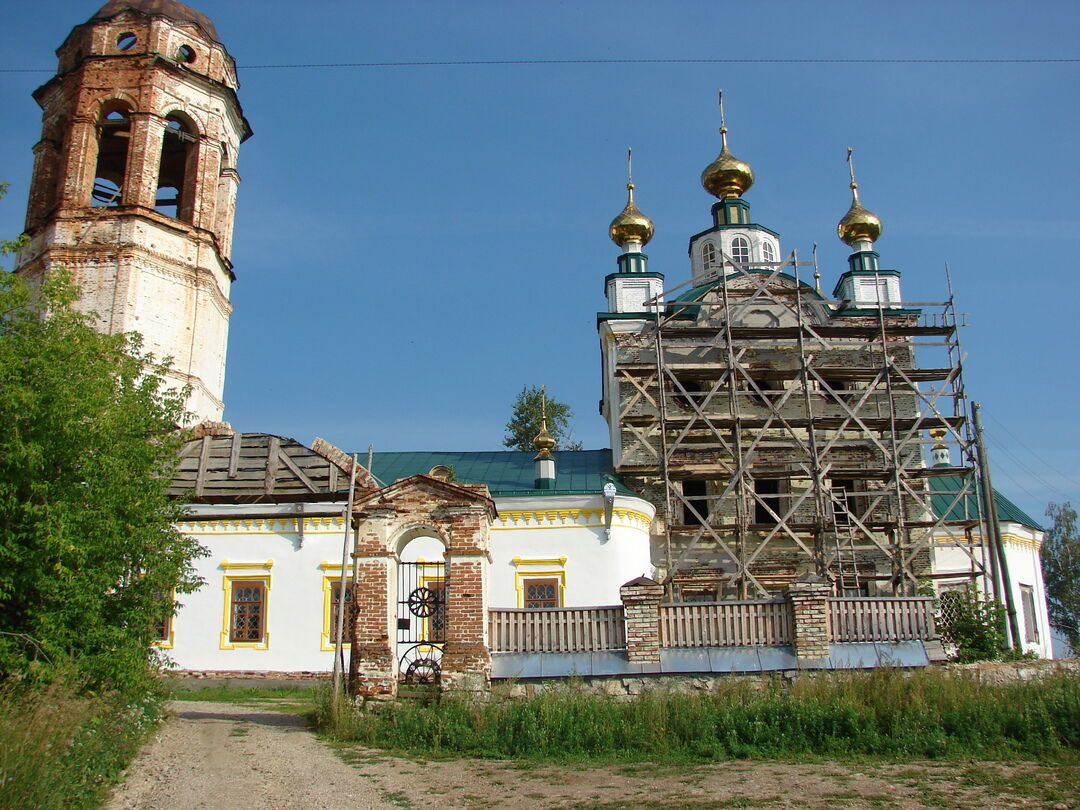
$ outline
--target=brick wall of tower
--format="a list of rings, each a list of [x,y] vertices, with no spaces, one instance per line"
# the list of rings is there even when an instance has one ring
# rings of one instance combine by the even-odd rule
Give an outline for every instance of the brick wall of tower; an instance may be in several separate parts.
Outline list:
[[[109,20],[95,20],[76,27],[59,50],[59,74],[34,93],[42,109],[42,136],[37,145],[26,222],[30,240],[16,259],[16,271],[34,281],[62,266],[82,289],[77,308],[99,314],[98,328],[107,332],[137,331],[144,337],[144,349],[174,360],[168,383],[193,388],[187,404],[198,420],[221,418],[232,274],[229,258],[238,177],[234,167],[240,143],[251,133],[237,103],[235,69],[226,49],[195,25],[128,9]],[[113,109],[126,110],[129,120],[121,204],[113,208],[90,205],[98,160],[99,122]],[[176,217],[155,210],[166,116],[176,114],[189,123],[195,137],[188,149],[184,195]],[[181,66],[174,59],[181,44],[192,47],[195,61]],[[117,40],[124,33],[135,34],[135,45],[125,52]]]
[[[396,484],[365,498],[357,507],[359,524],[354,558],[357,563],[355,638],[350,668],[353,693],[366,698],[395,695],[399,674],[394,629],[398,605],[393,587],[401,548],[415,533],[421,526],[444,544],[445,608],[444,639],[442,647],[440,685],[445,690],[484,691],[490,687],[491,661],[486,639],[488,542],[488,529],[493,509],[484,485],[453,485],[451,492],[441,491],[430,476],[417,476],[405,484]]]

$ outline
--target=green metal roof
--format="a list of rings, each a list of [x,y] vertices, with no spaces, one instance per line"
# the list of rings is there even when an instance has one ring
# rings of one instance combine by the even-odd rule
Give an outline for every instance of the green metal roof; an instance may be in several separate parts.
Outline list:
[[[505,496],[528,495],[593,494],[601,492],[604,484],[610,478],[621,495],[637,495],[613,475],[610,449],[574,451],[555,451],[556,467],[556,480],[554,489],[540,490],[534,488],[535,473],[534,452],[508,451],[475,452],[449,451],[374,452],[371,472],[384,484],[388,485],[399,479],[431,471],[434,467],[442,465],[453,469],[456,480],[463,483],[484,483],[493,494]],[[961,490],[961,476],[938,476],[929,478],[932,508],[939,518],[948,507],[953,494]],[[999,520],[1019,523],[1038,530],[1044,529],[1039,523],[999,492],[994,492]],[[974,492],[960,499],[951,509],[946,519],[953,520],[973,519],[979,517],[978,500]],[[360,453],[359,458],[363,463],[365,455]]]
[[[556,469],[555,487],[546,491],[533,488],[536,475],[534,460],[535,452],[507,451],[479,452],[427,451],[374,453],[371,472],[385,484],[417,474],[430,472],[436,466],[442,465],[452,468],[457,481],[464,483],[484,483],[494,495],[545,495],[599,493],[610,476],[622,495],[635,495],[612,475],[611,450],[555,451]],[[361,453],[358,458],[363,462],[366,456]]]
[[[961,491],[963,479],[959,476],[942,476],[929,478],[931,492],[936,493],[931,496],[931,504],[936,516],[941,517],[948,508],[956,493]],[[999,521],[1015,522],[1039,530],[1044,530],[1041,525],[1002,494],[995,490],[995,502]],[[949,520],[962,520],[980,517],[976,485],[973,478],[971,488],[972,492],[963,496],[953,507],[945,517]]]

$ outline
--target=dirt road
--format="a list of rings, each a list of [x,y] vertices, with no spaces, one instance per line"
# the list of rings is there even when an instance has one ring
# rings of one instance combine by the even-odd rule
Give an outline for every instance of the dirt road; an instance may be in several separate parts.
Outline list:
[[[1080,770],[1076,766],[1027,763],[940,762],[893,765],[808,764],[738,761],[695,766],[660,766],[649,763],[613,764],[602,768],[469,760],[413,761],[358,747],[334,751],[311,734],[303,718],[266,707],[204,702],[175,702],[172,717],[131,766],[124,783],[115,790],[108,810],[191,810],[195,808],[362,810],[369,808],[571,808],[593,810],[744,808],[896,808],[900,810],[955,808],[1015,810],[1019,808],[1080,808]]]

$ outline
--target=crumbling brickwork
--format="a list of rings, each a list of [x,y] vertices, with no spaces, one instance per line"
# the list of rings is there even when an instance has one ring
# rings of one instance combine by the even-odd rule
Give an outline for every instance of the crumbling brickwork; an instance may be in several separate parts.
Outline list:
[[[793,619],[793,644],[796,656],[801,659],[823,659],[829,656],[831,635],[830,624],[830,605],[829,600],[832,590],[831,586],[823,578],[810,574],[797,579],[788,586],[787,595],[792,605]]]
[[[238,177],[235,167],[240,143],[252,134],[237,101],[235,65],[206,18],[177,3],[133,3],[110,3],[89,21],[75,28],[60,48],[58,74],[33,94],[43,110],[42,138],[34,148],[35,162],[25,224],[30,241],[17,257],[16,271],[35,282],[62,266],[80,287],[79,310],[98,313],[97,328],[110,333],[136,331],[143,336],[145,349],[174,362],[167,376],[172,386],[192,386],[188,406],[198,421],[220,419],[233,271],[229,261]]]
[[[640,577],[623,585],[619,590],[625,613],[627,654],[630,662],[659,663],[661,643],[659,621],[659,606],[665,590],[659,583],[645,577]]]
[[[363,495],[356,501],[357,541],[354,558],[357,564],[353,651],[350,669],[353,692],[366,698],[395,695],[399,671],[393,643],[397,608],[392,582],[399,554],[407,540],[421,532],[438,537],[444,545],[445,573],[445,624],[439,685],[446,690],[486,691],[490,684],[491,661],[486,639],[487,623],[486,571],[489,563],[488,530],[496,512],[485,485],[451,484],[438,477],[418,475]]]

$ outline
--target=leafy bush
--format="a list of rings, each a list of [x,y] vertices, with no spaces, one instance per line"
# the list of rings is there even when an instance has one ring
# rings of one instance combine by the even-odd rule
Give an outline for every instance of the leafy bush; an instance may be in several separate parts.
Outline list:
[[[36,688],[9,685],[0,692],[0,807],[34,809],[98,807],[108,788],[163,717],[163,703],[159,694],[147,693],[139,700],[116,692],[89,696],[75,676],[65,674],[55,678],[48,686]]]
[[[12,273],[0,273],[0,653],[0,676],[34,679],[50,667],[42,662],[74,661],[92,688],[121,688],[136,694],[150,687],[155,620],[173,611],[172,593],[186,593],[198,585],[190,561],[204,550],[174,527],[182,508],[168,498],[167,487],[182,439],[175,426],[183,420],[183,392],[165,389],[162,368],[142,352],[137,335],[99,335],[88,317],[71,308],[78,292],[66,274],[54,269],[37,290]]]
[[[999,660],[1003,654],[1005,610],[1001,605],[983,597],[973,584],[963,591],[941,593],[938,628],[944,640],[956,646],[958,660],[963,663]]]

